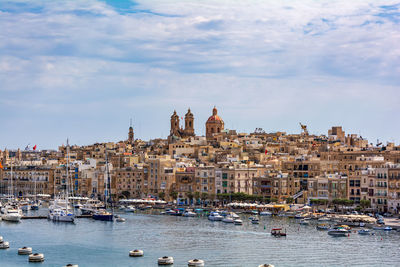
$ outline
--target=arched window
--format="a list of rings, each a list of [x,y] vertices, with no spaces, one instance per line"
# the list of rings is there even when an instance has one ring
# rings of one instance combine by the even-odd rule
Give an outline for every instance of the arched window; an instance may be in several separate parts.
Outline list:
[[[192,123],[193,122],[189,121],[189,127],[192,127]]]
[[[214,133],[214,128],[212,126],[211,131],[211,133]]]
[[[218,132],[220,132],[220,128],[218,126],[217,131]]]

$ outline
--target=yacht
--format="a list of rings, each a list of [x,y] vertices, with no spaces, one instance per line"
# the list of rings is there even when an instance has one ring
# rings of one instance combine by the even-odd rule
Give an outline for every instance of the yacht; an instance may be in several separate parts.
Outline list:
[[[226,216],[223,220],[222,218],[222,222],[227,223],[234,223],[234,218],[231,216]]]
[[[209,216],[208,217],[209,220],[214,221],[222,221],[223,217],[224,216],[222,216],[217,212],[211,212]]]
[[[80,208],[82,215],[91,215],[95,212],[100,209],[104,209],[104,203],[97,199],[90,199]]]
[[[53,221],[56,222],[74,222],[75,216],[73,213],[69,213],[68,210],[60,207],[61,208],[55,208],[50,211],[49,210],[48,218]]]
[[[235,219],[234,221],[234,225],[242,225],[243,223],[244,222],[240,219]]]
[[[9,206],[4,209],[4,213],[2,216],[2,220],[7,221],[14,222],[18,222],[21,220],[22,216],[22,211],[17,207],[16,207]]]
[[[53,221],[56,222],[74,222],[75,216],[73,207],[70,206],[69,199],[70,190],[69,183],[69,178],[70,180],[69,173],[69,143],[67,138],[67,157],[66,172],[67,176],[66,183],[66,189],[64,192],[64,196],[60,198],[55,198],[54,203],[53,201],[53,205],[49,206],[48,219]],[[72,212],[69,211],[71,210]]]

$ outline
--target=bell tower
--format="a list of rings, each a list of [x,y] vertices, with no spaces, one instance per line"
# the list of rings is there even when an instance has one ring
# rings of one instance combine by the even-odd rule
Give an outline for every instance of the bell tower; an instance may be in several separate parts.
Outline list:
[[[128,135],[128,143],[132,145],[133,145],[134,141],[134,133],[132,123],[132,119],[130,119],[130,125]]]
[[[191,112],[190,107],[185,115],[185,128],[184,130],[185,136],[193,136],[195,135],[194,128],[194,117],[192,113]]]
[[[179,132],[180,128],[180,124],[179,117],[174,109],[174,112],[172,116],[171,117],[171,122],[170,135],[173,136],[180,136]]]

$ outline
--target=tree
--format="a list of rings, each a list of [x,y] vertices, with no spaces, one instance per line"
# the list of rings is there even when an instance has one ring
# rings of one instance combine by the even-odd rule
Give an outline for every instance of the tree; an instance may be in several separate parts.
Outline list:
[[[178,193],[175,191],[171,191],[169,195],[173,200],[176,200],[178,196]]]
[[[360,200],[360,206],[362,210],[364,210],[371,207],[371,203],[370,200]]]
[[[160,199],[164,199],[165,197],[165,192],[160,192],[158,195],[158,196]]]

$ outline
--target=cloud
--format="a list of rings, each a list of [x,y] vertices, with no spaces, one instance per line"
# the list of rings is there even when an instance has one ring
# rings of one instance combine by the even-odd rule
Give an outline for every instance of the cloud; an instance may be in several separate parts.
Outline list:
[[[20,130],[21,134],[0,133],[0,138],[5,145],[17,147],[28,138],[40,138],[46,146],[56,147],[61,138],[48,138],[60,133],[72,136],[84,143],[125,138],[125,127],[132,116],[140,126],[138,136],[145,139],[168,135],[169,129],[169,114],[175,107],[182,114],[189,105],[195,113],[197,132],[204,132],[203,125],[213,105],[218,105],[228,127],[250,131],[257,127],[273,130],[297,131],[298,120],[307,121],[316,132],[325,132],[331,124],[342,124],[351,130],[364,132],[368,136],[400,139],[376,126],[387,122],[392,133],[400,131],[400,127],[390,123],[400,110],[395,100],[399,98],[400,70],[400,38],[399,23],[400,5],[395,1],[209,1],[92,1],[3,1],[0,5],[0,93],[4,96],[0,100],[0,118],[8,128]],[[32,135],[27,137],[22,134],[26,128],[32,129]]]

